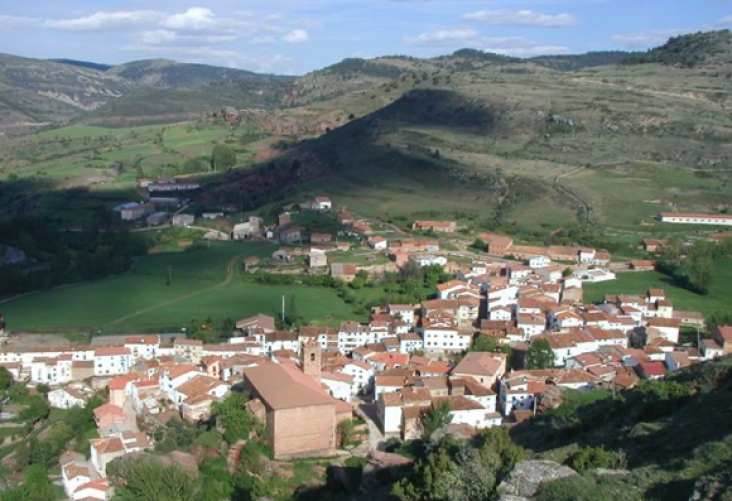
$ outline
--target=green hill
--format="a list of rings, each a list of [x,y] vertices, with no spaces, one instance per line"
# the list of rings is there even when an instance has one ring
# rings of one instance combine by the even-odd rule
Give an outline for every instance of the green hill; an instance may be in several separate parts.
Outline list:
[[[638,53],[624,61],[628,64],[642,64],[655,63],[690,68],[699,67],[720,69],[730,71],[732,63],[732,31],[728,30],[704,32],[677,36],[672,38],[662,46],[651,49],[645,53]]]
[[[516,427],[511,434],[513,439],[539,457],[567,462],[580,450],[587,447],[601,447],[608,451],[621,452],[626,459],[629,473],[618,476],[621,491],[641,490],[643,500],[684,501],[691,499],[708,500],[727,500],[732,494],[732,484],[729,474],[732,469],[732,363],[732,356],[694,365],[677,373],[663,381],[644,381],[637,388],[621,393],[615,399],[608,397],[586,405],[566,405]],[[695,488],[704,494],[692,498]]]
[[[89,123],[117,124],[136,123],[167,123],[179,121],[223,105],[248,106],[279,106],[292,78],[272,75],[261,75],[248,71],[197,64],[187,64],[164,60],[147,60],[112,66],[69,60],[40,60],[0,54],[0,133],[15,135],[26,133],[42,127],[63,124],[90,115]],[[186,90],[198,90],[191,95],[180,93]],[[104,107],[119,100],[123,101],[119,105]],[[155,109],[152,115],[145,111]]]

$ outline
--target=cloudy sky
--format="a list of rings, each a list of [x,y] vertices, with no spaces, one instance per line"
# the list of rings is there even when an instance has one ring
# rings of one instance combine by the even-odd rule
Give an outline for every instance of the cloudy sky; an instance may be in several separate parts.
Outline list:
[[[72,58],[115,64],[139,59],[165,58],[286,74],[302,74],[351,57],[372,57],[388,54],[431,56],[469,47],[521,57],[543,54],[582,53],[590,50],[643,49],[663,43],[669,36],[702,30],[732,28],[732,0],[235,0],[147,0],[0,0],[0,52],[39,58]]]

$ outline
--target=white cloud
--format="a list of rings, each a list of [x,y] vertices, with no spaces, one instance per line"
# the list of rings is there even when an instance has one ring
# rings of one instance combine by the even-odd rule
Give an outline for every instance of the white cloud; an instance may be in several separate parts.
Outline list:
[[[719,25],[732,25],[732,15],[720,19],[717,23]]]
[[[686,33],[692,32],[692,30],[677,28],[670,29],[648,30],[647,31],[621,34],[611,35],[611,40],[628,48],[646,48],[662,44],[666,42],[671,37]]]
[[[174,41],[179,37],[175,31],[161,29],[159,30],[155,30],[149,31],[142,33],[140,37],[141,41],[145,44],[154,45],[165,43],[169,43]]]
[[[45,20],[42,25],[52,28],[68,30],[97,30],[119,28],[138,25],[148,24],[156,21],[163,17],[162,13],[150,10],[139,10],[135,11],[99,12],[83,17],[59,20]]]
[[[550,54],[565,54],[570,52],[569,48],[565,46],[543,44],[526,39],[522,37],[496,37],[492,38],[486,38],[482,40],[482,50],[489,52],[511,56],[520,57],[525,57]]]
[[[293,44],[303,43],[309,41],[309,35],[307,31],[300,29],[295,29],[283,36],[283,40],[288,43]]]
[[[439,30],[422,34],[412,37],[407,36],[403,38],[405,42],[413,45],[434,46],[450,46],[474,40],[478,37],[478,32],[473,29],[455,29],[451,30]]]
[[[277,53],[273,56],[244,54],[232,49],[221,49],[208,46],[190,47],[177,47],[173,48],[164,46],[125,46],[122,50],[138,55],[142,53],[155,57],[169,58],[185,62],[225,66],[235,68],[246,68],[253,71],[268,73],[288,74],[292,72],[292,59],[288,56]]]
[[[522,26],[545,27],[568,27],[576,24],[577,20],[572,14],[564,13],[553,15],[527,10],[512,11],[506,10],[482,10],[462,15],[462,19],[469,21],[478,21],[493,25],[507,25]]]
[[[179,30],[198,30],[209,29],[215,26],[217,22],[214,14],[210,9],[198,7],[189,8],[186,12],[172,15],[165,19],[162,24],[168,28]]]

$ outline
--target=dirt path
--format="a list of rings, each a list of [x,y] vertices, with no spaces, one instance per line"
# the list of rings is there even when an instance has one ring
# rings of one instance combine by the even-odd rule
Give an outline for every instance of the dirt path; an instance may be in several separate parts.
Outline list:
[[[126,315],[112,321],[109,325],[116,325],[136,317],[161,308],[167,307],[192,298],[217,290],[226,286],[232,282],[235,275],[236,268],[236,264],[245,254],[240,254],[231,258],[227,266],[227,271],[225,279],[220,283],[211,287],[181,296]]]
[[[590,205],[575,192],[560,183],[560,179],[566,178],[584,170],[584,167],[578,167],[578,168],[566,173],[560,174],[555,177],[553,184],[553,188],[565,196],[573,200],[583,208],[586,222],[590,224],[594,224],[591,217],[592,209]]]

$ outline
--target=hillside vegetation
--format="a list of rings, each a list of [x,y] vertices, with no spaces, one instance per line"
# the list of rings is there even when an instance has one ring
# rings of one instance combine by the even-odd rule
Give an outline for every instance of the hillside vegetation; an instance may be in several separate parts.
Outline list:
[[[273,136],[271,141],[255,145],[260,169],[236,169],[226,180],[203,191],[199,201],[210,207],[221,202],[254,209],[284,196],[326,194],[365,215],[382,217],[399,224],[421,217],[459,219],[471,230],[497,230],[536,241],[567,225],[583,225],[601,236],[588,244],[609,247],[651,234],[660,236],[679,229],[653,222],[659,211],[717,212],[729,209],[732,192],[732,73],[719,64],[731,55],[729,30],[677,37],[658,50],[636,56],[616,51],[519,59],[468,49],[444,56],[424,59],[402,56],[347,60],[296,79],[166,61],[143,61],[97,71],[78,65],[7,57],[19,70],[0,72],[0,79],[19,87],[33,76],[29,68],[42,73],[49,67],[72,79],[89,72],[120,87],[118,97],[95,100],[88,112],[64,103],[63,115],[87,124],[121,126],[199,119],[194,130],[207,129],[211,120],[203,115],[226,105],[245,109],[243,122],[224,135],[198,136],[199,149],[252,133]],[[24,179],[48,172],[63,174],[68,165],[96,170],[107,149],[121,151],[118,145],[104,145],[86,154],[46,145],[54,154],[39,162],[27,155],[34,141],[20,139],[4,142],[0,170]],[[149,136],[137,135],[130,158],[145,165],[148,152],[167,165],[174,165],[176,152],[165,148],[165,137],[150,145]],[[679,52],[707,62],[700,65],[660,64],[654,55]],[[94,170],[103,183],[120,176]],[[41,95],[45,103],[61,104],[61,100]],[[56,80],[45,74],[39,81]],[[136,177],[127,171],[127,182]]]
[[[512,433],[513,439],[539,457],[575,464],[578,452],[591,447],[622,454],[626,461],[629,472],[618,476],[620,483],[616,492],[640,492],[643,500],[684,501],[689,499],[708,500],[726,500],[732,495],[732,483],[728,473],[732,470],[732,420],[728,419],[732,405],[732,356],[717,360],[694,365],[662,381],[644,381],[635,389],[622,393],[616,399],[607,398],[582,406],[564,406],[517,427]],[[700,496],[691,497],[695,490]]]
[[[248,71],[197,64],[186,64],[165,60],[145,60],[114,66],[71,60],[39,60],[0,54],[0,133],[11,135],[25,133],[44,126],[64,124],[94,110],[90,122],[102,123],[101,117],[122,117],[117,120],[107,120],[106,124],[118,125],[152,123],[170,123],[190,118],[190,112],[199,114],[225,104],[240,107],[278,105],[291,77],[258,74]],[[134,105],[128,100],[106,111],[99,110],[107,103],[113,103],[119,98],[133,97]],[[204,89],[197,93],[180,95],[180,90]],[[171,93],[149,92],[165,88]]]
[[[732,89],[728,73],[700,68],[689,69],[657,64],[614,65],[559,72],[541,66],[537,60],[520,62],[475,51],[459,51],[452,55],[425,61],[408,58],[378,58],[379,73],[354,62],[298,79],[299,98],[324,113],[342,109],[355,119],[321,137],[301,144],[294,152],[313,154],[328,170],[327,183],[305,185],[305,191],[324,190],[341,201],[373,215],[410,218],[425,216],[455,217],[466,212],[477,215],[481,227],[544,233],[570,221],[618,229],[617,238],[626,238],[643,226],[643,232],[666,231],[650,222],[661,209],[715,212],[732,198]],[[382,76],[395,68],[402,70],[398,79]],[[563,59],[543,58],[545,65],[556,64]],[[730,38],[724,31],[717,36]]]

